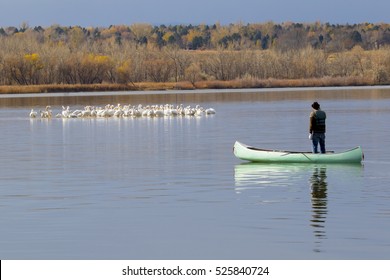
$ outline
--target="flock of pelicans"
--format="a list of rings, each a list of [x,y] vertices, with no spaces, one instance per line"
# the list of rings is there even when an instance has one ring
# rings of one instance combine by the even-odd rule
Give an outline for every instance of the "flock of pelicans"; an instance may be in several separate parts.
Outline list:
[[[144,106],[141,104],[137,106],[127,105],[112,105],[108,104],[103,107],[93,106],[86,106],[82,109],[71,110],[69,106],[62,106],[62,112],[54,115],[50,106],[48,106],[43,110],[36,111],[32,108],[29,116],[32,118],[44,118],[48,119],[53,117],[58,118],[90,118],[99,117],[103,118],[118,117],[153,117],[176,116],[197,116],[215,114],[215,110],[212,108],[205,109],[198,105],[194,107],[188,106],[184,107],[182,104],[177,106],[171,104],[159,105],[150,105]]]

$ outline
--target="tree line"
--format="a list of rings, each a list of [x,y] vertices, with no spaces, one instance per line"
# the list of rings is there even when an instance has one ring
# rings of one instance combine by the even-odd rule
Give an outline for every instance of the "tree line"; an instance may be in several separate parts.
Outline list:
[[[276,24],[271,22],[261,24],[199,25],[154,26],[147,24],[140,24],[113,26],[106,28],[89,27],[85,28],[79,26],[67,27],[55,25],[46,28],[40,27],[30,27],[26,24],[17,27],[0,27],[0,85],[76,84],[96,84],[103,83],[124,84],[144,82],[178,82],[187,81],[194,85],[201,81],[261,80],[274,79],[317,79],[351,77],[363,80],[370,84],[385,84],[390,82],[390,24],[370,24],[336,25],[316,23],[307,24],[293,23]]]

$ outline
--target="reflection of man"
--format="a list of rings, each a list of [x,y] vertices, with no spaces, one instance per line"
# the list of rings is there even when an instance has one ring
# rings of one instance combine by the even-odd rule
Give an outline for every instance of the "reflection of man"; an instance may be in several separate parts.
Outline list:
[[[318,153],[318,143],[320,146],[321,153],[326,153],[325,146],[325,142],[326,122],[325,124],[326,117],[326,113],[320,109],[320,105],[317,101],[312,104],[313,109],[310,115],[310,128],[309,126],[310,139],[312,140],[313,148],[313,153]]]
[[[311,185],[312,205],[312,213],[311,226],[317,229],[314,232],[316,237],[320,239],[325,238],[325,234],[324,225],[327,212],[327,192],[326,171],[325,167],[320,168],[316,167],[310,180]]]

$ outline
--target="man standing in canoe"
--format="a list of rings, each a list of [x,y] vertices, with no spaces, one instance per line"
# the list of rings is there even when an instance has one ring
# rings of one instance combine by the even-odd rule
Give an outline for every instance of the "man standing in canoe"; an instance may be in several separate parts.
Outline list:
[[[320,104],[317,102],[315,102],[311,105],[313,109],[310,115],[309,138],[311,141],[312,139],[313,148],[312,146],[313,153],[318,153],[318,144],[320,145],[320,149],[321,153],[325,153],[326,152],[325,145],[325,140],[326,124],[325,119],[326,121],[326,113],[320,109]]]

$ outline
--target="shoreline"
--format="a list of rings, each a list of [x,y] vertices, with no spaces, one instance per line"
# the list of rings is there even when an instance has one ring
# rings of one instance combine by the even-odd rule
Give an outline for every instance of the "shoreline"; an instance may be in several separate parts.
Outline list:
[[[33,85],[0,85],[0,97],[5,95],[9,96],[11,95],[20,96],[23,94],[36,94],[48,96],[48,94],[83,93],[83,94],[105,92],[131,92],[135,94],[145,94],[145,92],[162,93],[171,93],[175,91],[187,91],[193,93],[220,90],[232,91],[237,90],[246,90],[250,91],[267,90],[281,90],[285,89],[289,90],[296,89],[312,89],[345,88],[352,87],[356,88],[363,87],[388,86],[385,84],[376,84],[366,80],[356,77],[332,78],[329,77],[320,79],[306,79],[292,80],[286,79],[278,80],[274,79],[260,80],[253,79],[249,80],[217,81],[205,81],[197,82],[193,84],[189,82],[177,82],[155,83],[150,82],[123,84],[55,84]]]

